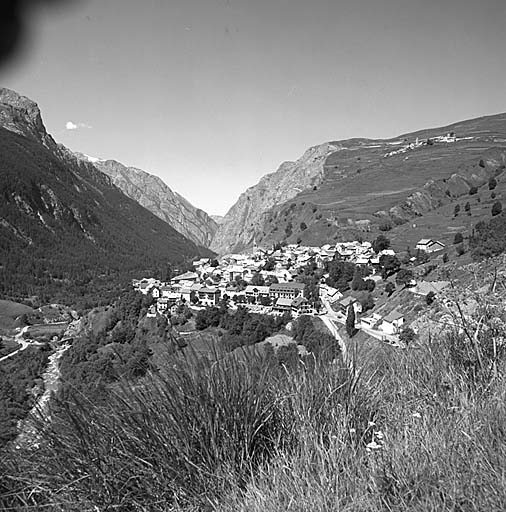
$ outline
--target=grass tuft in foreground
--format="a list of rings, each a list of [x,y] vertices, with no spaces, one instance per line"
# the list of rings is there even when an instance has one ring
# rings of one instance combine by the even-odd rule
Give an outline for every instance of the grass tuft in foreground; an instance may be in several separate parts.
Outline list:
[[[506,511],[506,390],[503,309],[484,308],[460,330],[406,351],[378,345],[368,352],[357,350],[351,370],[339,362],[303,364],[289,368],[273,364],[257,352],[211,360],[178,361],[162,375],[150,375],[134,386],[123,385],[115,388],[105,406],[81,400],[63,404],[55,422],[46,429],[41,447],[31,452],[5,454],[2,464],[3,503],[18,510],[50,505],[50,510],[133,510],[138,511],[197,510],[278,512],[283,511],[459,511]]]

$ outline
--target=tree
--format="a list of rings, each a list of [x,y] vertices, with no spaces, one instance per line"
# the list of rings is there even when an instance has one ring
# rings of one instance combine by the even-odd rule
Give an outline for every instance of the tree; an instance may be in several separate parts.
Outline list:
[[[380,232],[381,231],[390,231],[392,228],[392,223],[388,220],[383,220],[379,225]]]
[[[469,202],[466,202],[464,209],[467,214],[470,215],[470,213],[471,207]]]
[[[412,270],[403,268],[399,270],[396,276],[396,283],[399,285],[403,285],[405,286],[410,283],[413,278],[413,274]]]
[[[443,259],[442,257],[443,263],[447,263],[449,259],[448,254],[445,252],[443,255]]]
[[[479,189],[475,186],[472,186],[469,191],[469,195],[473,195],[477,194],[478,190]]]
[[[456,249],[457,255],[460,256],[464,254],[465,253],[465,249],[463,244],[462,243],[458,245],[457,244]]]
[[[300,229],[303,231],[307,229],[307,226],[305,222],[301,222],[300,225]]]
[[[366,284],[362,276],[362,272],[359,266],[357,266],[355,270],[353,278],[351,284],[351,289],[355,291],[358,290],[362,290],[366,289]]]
[[[390,240],[385,236],[381,234],[373,241],[372,246],[373,250],[377,253],[378,253],[389,248],[390,246]]]
[[[436,295],[435,292],[431,291],[426,295],[425,300],[425,301],[427,305],[431,305],[435,300],[436,299]]]
[[[237,290],[240,291],[241,291],[245,289],[247,285],[246,281],[239,275],[238,274],[235,278],[235,282]]]
[[[218,267],[219,265],[219,261],[216,259],[212,259],[210,263],[210,266],[214,268]]]
[[[357,330],[355,326],[356,317],[355,316],[355,310],[353,305],[349,305],[347,314],[346,323],[346,328],[347,334],[351,337],[353,337],[357,332]]]
[[[415,332],[412,328],[405,326],[402,330],[399,335],[399,341],[403,342],[406,347],[407,347],[415,340],[416,336]]]
[[[362,311],[364,312],[374,308],[375,303],[373,298],[371,294],[369,293],[364,297],[362,298],[360,302],[362,307]]]
[[[379,263],[381,267],[382,271],[382,275],[384,278],[392,275],[397,272],[400,267],[400,262],[396,256],[388,255],[382,255],[380,258]]]
[[[387,281],[385,284],[385,291],[388,295],[389,296],[394,292],[396,288],[393,282]]]
[[[416,253],[416,259],[418,264],[422,264],[428,262],[429,260],[429,256],[427,252],[423,250],[418,249]]]
[[[497,181],[494,177],[490,177],[488,183],[489,190],[493,190],[495,189],[497,185]]]
[[[502,204],[500,201],[496,201],[493,205],[491,211],[492,216],[496,216],[500,214],[502,211]]]
[[[370,292],[374,291],[376,284],[374,280],[370,279],[365,279],[365,284],[366,288],[365,289]]]
[[[458,203],[456,206],[455,204],[454,211],[454,217],[457,217],[460,211],[460,206]]]
[[[461,244],[463,241],[463,237],[462,233],[458,232],[457,232],[454,237],[454,239],[453,244],[456,245]]]
[[[163,271],[162,281],[166,282],[170,282],[171,280],[174,276],[174,271],[172,265],[168,264],[165,268],[164,273]]]
[[[264,278],[262,276],[259,272],[255,272],[252,277],[250,284],[254,286],[264,286],[265,284]]]
[[[263,270],[267,271],[271,271],[275,269],[276,263],[275,259],[271,257],[269,257],[263,267]],[[279,249],[273,249],[276,250],[280,250],[282,249],[280,244],[277,244],[278,247],[279,245]]]
[[[270,297],[266,295],[262,295],[260,298],[260,304],[263,306],[270,306],[272,302],[271,301]]]

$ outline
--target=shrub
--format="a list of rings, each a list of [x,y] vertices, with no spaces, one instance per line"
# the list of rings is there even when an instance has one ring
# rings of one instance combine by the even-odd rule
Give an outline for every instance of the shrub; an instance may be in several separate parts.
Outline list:
[[[458,216],[458,214],[460,211],[460,206],[458,203],[456,206],[455,204],[454,211],[454,217]]]
[[[407,327],[403,327],[403,328],[399,334],[399,340],[407,347],[412,344],[412,342],[416,339],[416,335],[413,329],[409,327],[405,326]]]
[[[432,291],[428,293],[425,298],[425,301],[427,305],[431,305],[434,301],[436,298],[436,294]]]
[[[477,194],[478,190],[479,189],[475,186],[472,186],[469,191],[469,195],[473,195]]]
[[[454,245],[461,244],[463,241],[463,237],[462,233],[459,232],[455,234],[453,243]]]
[[[488,181],[488,184],[489,190],[493,190],[495,189],[497,185],[497,181],[494,177],[490,177]]]
[[[502,211],[502,204],[500,201],[496,201],[493,205],[491,211],[492,216],[496,216],[500,214]]]
[[[305,222],[301,222],[300,225],[300,229],[303,231],[307,229],[307,226]]]
[[[463,243],[456,245],[456,252],[459,257],[465,253],[465,248],[463,244]]]
[[[391,221],[387,220],[385,220],[381,222],[378,227],[379,227],[380,231],[389,231],[392,229],[392,225]]]
[[[413,278],[413,274],[412,270],[403,268],[399,270],[396,276],[396,283],[399,285],[403,285],[405,286],[410,283]]]
[[[378,253],[389,248],[391,244],[390,240],[385,236],[381,234],[373,241],[372,246],[373,250],[377,253]]]

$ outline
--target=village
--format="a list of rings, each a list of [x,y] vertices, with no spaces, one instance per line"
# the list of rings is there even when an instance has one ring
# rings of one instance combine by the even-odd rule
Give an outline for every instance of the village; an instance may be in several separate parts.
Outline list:
[[[193,269],[163,282],[152,277],[133,281],[133,287],[144,295],[150,294],[156,302],[149,308],[148,316],[165,315],[169,317],[178,313],[184,306],[197,311],[207,307],[224,307],[233,310],[243,306],[254,313],[277,315],[288,313],[294,318],[304,315],[319,315],[333,332],[333,323],[345,324],[350,308],[354,309],[355,327],[380,340],[396,343],[406,320],[397,303],[389,298],[396,289],[406,289],[422,299],[433,300],[450,284],[446,281],[424,281],[428,265],[442,259],[445,244],[436,240],[423,239],[418,242],[415,255],[402,255],[402,263],[386,237],[380,235],[375,242],[355,241],[312,247],[291,244],[283,246],[278,244],[269,251],[256,247],[249,254],[230,254],[219,259],[204,258],[193,262]],[[336,263],[348,272],[348,277],[340,278],[337,284],[332,266]],[[376,300],[371,293],[375,289],[381,292],[381,300]]]
[[[448,144],[455,143],[462,140],[469,140],[473,137],[467,137],[457,138],[455,132],[450,132],[450,133],[426,139],[420,139],[417,137],[415,141],[407,144],[402,145],[399,149],[395,149],[384,154],[384,158],[392,157],[393,156],[406,153],[409,151],[425,146],[432,146],[435,144]],[[398,146],[406,142],[406,138],[404,141],[389,142],[388,145],[393,146]]]

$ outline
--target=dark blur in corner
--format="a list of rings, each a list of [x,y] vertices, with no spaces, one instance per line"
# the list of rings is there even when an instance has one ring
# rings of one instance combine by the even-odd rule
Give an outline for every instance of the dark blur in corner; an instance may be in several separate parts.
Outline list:
[[[73,3],[75,0],[0,0],[0,68],[9,60],[15,57],[17,52],[20,48],[22,42],[28,35],[29,27],[26,21],[28,11],[37,4],[44,4],[64,7],[67,4]]]

